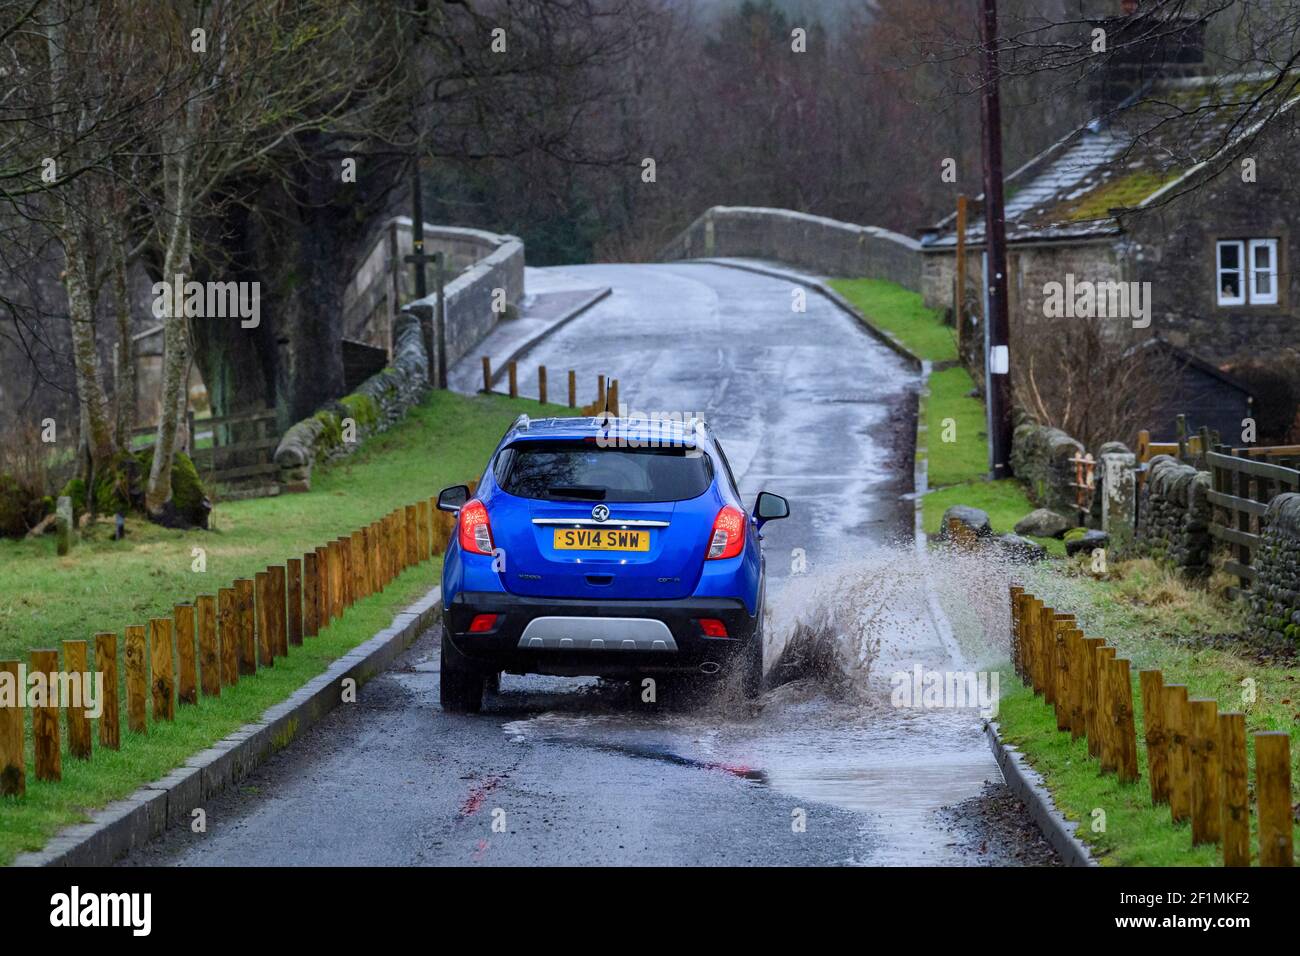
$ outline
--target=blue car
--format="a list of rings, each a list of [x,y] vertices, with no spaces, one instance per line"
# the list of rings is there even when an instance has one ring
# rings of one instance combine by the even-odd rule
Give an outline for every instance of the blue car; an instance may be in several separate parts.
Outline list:
[[[502,438],[472,496],[467,485],[442,490],[437,507],[457,514],[457,530],[445,553],[442,583],[444,609],[441,660],[441,704],[448,711],[471,712],[480,709],[485,686],[505,672],[636,680],[650,677],[688,688],[736,674],[746,695],[757,695],[763,678],[762,622],[765,574],[759,531],[766,521],[789,516],[788,502],[777,494],[759,493],[752,514],[746,510],[722,449],[706,423],[600,417],[535,419],[521,416]]]

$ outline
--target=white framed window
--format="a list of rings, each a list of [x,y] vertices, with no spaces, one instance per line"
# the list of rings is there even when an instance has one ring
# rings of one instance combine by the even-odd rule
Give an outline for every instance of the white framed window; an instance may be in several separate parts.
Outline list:
[[[1259,305],[1276,305],[1279,300],[1279,279],[1278,240],[1274,238],[1263,239],[1221,240],[1216,243],[1216,301],[1219,306]]]
[[[1217,303],[1222,306],[1245,304],[1247,300],[1244,279],[1244,271],[1245,245],[1243,241],[1218,241],[1217,246]]]
[[[1250,276],[1249,291],[1250,303],[1259,305],[1278,304],[1278,274],[1277,249],[1278,243],[1276,239],[1256,239],[1249,242],[1248,251],[1248,259]]]

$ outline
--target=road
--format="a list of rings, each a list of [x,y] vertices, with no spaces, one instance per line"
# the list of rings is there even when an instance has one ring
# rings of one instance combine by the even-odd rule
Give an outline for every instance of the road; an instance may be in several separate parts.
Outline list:
[[[724,697],[694,710],[645,705],[623,686],[583,680],[506,676],[480,716],[443,715],[437,704],[437,629],[422,636],[394,667],[365,686],[359,704],[341,707],[208,810],[208,833],[175,832],[125,862],[150,865],[415,864],[1000,864],[1050,861],[1050,854],[1005,790],[972,709],[919,710],[890,705],[890,675],[921,666],[949,670],[967,668],[930,620],[924,569],[909,543],[912,410],[918,376],[847,316],[814,294],[798,312],[790,283],[719,265],[683,264],[564,267],[577,282],[612,288],[614,293],[535,348],[520,368],[547,365],[553,383],[575,368],[585,402],[600,372],[619,378],[622,401],[636,412],[701,412],[715,425],[747,500],[766,489],[789,497],[793,516],[764,530],[773,616],[767,637],[776,686],[755,704]],[[535,371],[521,375],[521,393],[535,395]],[[791,641],[797,630],[820,639]]]

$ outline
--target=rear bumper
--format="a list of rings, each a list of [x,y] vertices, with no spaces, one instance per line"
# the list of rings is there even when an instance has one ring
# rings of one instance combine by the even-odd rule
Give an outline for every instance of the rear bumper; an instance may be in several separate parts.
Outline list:
[[[461,592],[444,609],[444,624],[449,640],[461,654],[490,671],[626,678],[655,673],[698,672],[710,663],[725,669],[755,636],[757,620],[739,599],[709,597],[662,601],[603,601],[526,597],[496,592]],[[699,618],[717,618],[725,624],[728,638],[706,637],[697,622]],[[470,621],[479,614],[499,615],[492,631],[469,634]]]

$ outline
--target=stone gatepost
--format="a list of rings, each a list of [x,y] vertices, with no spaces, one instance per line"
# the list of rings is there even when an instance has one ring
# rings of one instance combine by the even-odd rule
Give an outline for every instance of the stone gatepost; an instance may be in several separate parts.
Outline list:
[[[714,257],[716,246],[715,235],[715,223],[712,211],[711,210],[705,213],[704,232],[704,257]]]
[[[70,496],[60,496],[57,500],[56,513],[57,553],[61,556],[67,555],[71,549],[75,535],[75,527],[72,500]]]
[[[1102,529],[1109,537],[1109,547],[1114,555],[1120,556],[1129,552],[1134,541],[1136,529],[1136,456],[1129,452],[1111,452],[1100,455],[1100,488],[1102,496]]]

